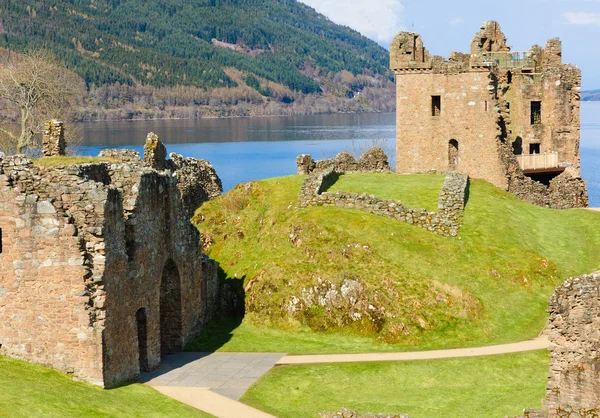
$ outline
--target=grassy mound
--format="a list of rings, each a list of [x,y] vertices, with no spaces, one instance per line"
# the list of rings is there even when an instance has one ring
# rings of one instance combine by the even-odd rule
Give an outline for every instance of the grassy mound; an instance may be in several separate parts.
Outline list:
[[[298,209],[296,204],[302,176],[290,176],[241,185],[225,195],[203,206],[195,216],[209,255],[220,262],[224,278],[244,287],[246,300],[246,316],[242,325],[224,338],[221,350],[257,349],[261,351],[280,351],[290,336],[296,340],[291,352],[318,352],[316,340],[329,352],[342,351],[358,339],[361,349],[386,350],[380,343],[395,344],[394,349],[457,347],[517,341],[535,336],[545,324],[547,299],[555,287],[569,275],[591,272],[600,267],[600,253],[594,249],[600,244],[600,213],[583,210],[557,211],[533,206],[483,181],[472,180],[462,228],[458,239],[442,237],[404,223],[354,210],[318,207]],[[393,174],[355,174],[342,176],[332,189],[367,193],[400,200],[410,206],[434,209],[443,176],[405,176]],[[214,334],[206,336],[193,347],[201,349],[216,338]],[[256,341],[265,333],[269,334],[268,343]]]
[[[484,357],[405,362],[357,363],[288,366],[275,368],[253,385],[242,397],[243,402],[282,418],[315,417],[321,411],[335,411],[344,407],[364,413],[408,414],[413,418],[472,418],[514,416],[520,414],[524,408],[539,408],[545,393],[546,377],[549,362],[547,350],[535,352]]]
[[[207,418],[211,416],[167,397],[144,385],[136,384],[109,390],[84,383],[77,383],[65,375],[43,367],[0,356],[0,417],[102,417],[190,417]]]

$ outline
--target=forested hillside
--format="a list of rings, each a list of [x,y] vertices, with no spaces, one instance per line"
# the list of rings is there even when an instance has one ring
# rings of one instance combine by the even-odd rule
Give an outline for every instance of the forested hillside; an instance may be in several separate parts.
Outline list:
[[[42,47],[51,49],[64,64],[84,79],[89,91],[86,109],[104,110],[129,108],[133,111],[205,106],[218,112],[230,112],[232,106],[247,106],[241,112],[251,112],[251,106],[276,113],[277,108],[296,107],[309,113],[311,105],[317,111],[388,110],[393,104],[392,75],[387,69],[388,51],[350,28],[337,25],[302,3],[291,0],[8,0],[0,5],[0,46],[17,51]],[[323,101],[327,101],[331,106],[323,108]]]

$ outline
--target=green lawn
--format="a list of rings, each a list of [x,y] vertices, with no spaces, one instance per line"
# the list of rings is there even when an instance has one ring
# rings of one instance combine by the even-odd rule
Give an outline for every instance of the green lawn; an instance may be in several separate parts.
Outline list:
[[[401,181],[397,181],[399,176],[394,173],[373,173],[367,175],[363,173],[349,173],[341,176],[337,182],[326,191],[331,192],[342,191],[346,192],[371,194],[383,199],[388,199],[401,200],[406,207],[413,208],[424,208],[430,211],[437,211],[438,197],[444,182],[444,177],[439,175],[401,175]]]
[[[54,417],[61,418],[72,417],[76,418],[85,417],[192,417],[207,418],[211,416],[167,397],[144,385],[134,384],[114,389],[108,390],[84,383],[75,382],[67,376],[50,369],[0,356],[0,417]]]
[[[222,274],[233,286],[246,289],[246,315],[242,324],[220,323],[189,348],[237,351],[265,351],[299,353],[436,349],[486,345],[519,341],[536,336],[546,322],[547,299],[556,287],[569,276],[592,272],[600,268],[600,213],[584,210],[559,211],[532,206],[482,180],[472,180],[462,228],[458,238],[441,237],[411,225],[359,211],[330,207],[296,208],[297,196],[303,176],[288,176],[253,183],[251,189],[240,187],[202,206],[198,213],[205,221],[197,223],[201,233],[212,241],[207,253],[221,264]],[[344,278],[358,278],[387,308],[386,322],[381,330],[363,329],[359,326],[327,327],[328,313],[314,310],[303,316],[292,316],[287,308],[292,297],[317,284],[319,279],[339,284]],[[356,174],[345,176],[333,187],[401,200],[411,207],[429,207],[434,203],[436,184],[441,187],[444,176],[380,174]]]
[[[290,366],[281,366],[272,370],[251,387],[242,397],[243,402],[266,411],[280,418],[315,417],[321,411],[335,411],[344,407],[364,413],[408,414],[413,418],[470,418],[516,416],[525,408],[540,408],[542,399],[545,394],[546,376],[549,365],[549,356],[547,350],[527,353],[496,356],[426,361],[334,364]]]

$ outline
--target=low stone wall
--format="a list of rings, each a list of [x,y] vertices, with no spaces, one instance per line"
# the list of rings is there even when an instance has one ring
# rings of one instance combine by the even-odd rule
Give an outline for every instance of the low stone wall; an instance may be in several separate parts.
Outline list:
[[[444,236],[456,236],[462,224],[466,191],[468,184],[468,175],[455,173],[448,173],[438,199],[438,212],[431,212],[424,209],[408,208],[399,201],[395,200],[384,200],[371,195],[343,192],[325,192],[342,174],[334,170],[324,172],[316,172],[305,179],[299,194],[299,207],[320,206],[333,206],[359,210],[383,216],[412,224]]]
[[[350,410],[345,408],[343,408],[336,412],[323,412],[319,414],[319,418],[410,418],[409,415],[403,414],[400,415],[396,414],[391,415],[383,414],[373,414],[367,413],[362,415],[355,411]]]

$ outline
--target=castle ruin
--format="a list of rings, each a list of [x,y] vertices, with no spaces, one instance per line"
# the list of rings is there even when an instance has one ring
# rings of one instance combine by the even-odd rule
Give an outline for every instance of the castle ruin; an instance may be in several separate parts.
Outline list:
[[[397,93],[397,173],[417,173],[458,171],[489,182],[537,205],[558,208],[586,207],[588,202],[585,182],[581,179],[579,145],[580,128],[579,109],[581,74],[577,67],[562,63],[562,48],[559,38],[550,39],[544,48],[536,45],[524,52],[511,51],[498,23],[491,21],[484,24],[471,43],[470,53],[453,52],[448,59],[430,55],[418,33],[400,32],[390,46],[390,66],[396,75]]]
[[[144,162],[137,152],[129,150],[103,151],[99,157],[110,162],[52,167],[39,165],[21,156],[0,157],[0,318],[0,353],[51,367],[92,383],[109,387],[136,380],[142,372],[158,367],[162,355],[182,350],[186,342],[198,335],[203,325],[215,311],[218,291],[215,262],[202,255],[199,232],[190,220],[196,208],[204,201],[221,193],[221,183],[211,165],[206,161],[183,158],[175,153],[166,161],[166,148],[152,133],[146,142]],[[62,154],[62,126],[53,122],[47,128],[48,141],[44,141],[44,155],[53,156]]]

